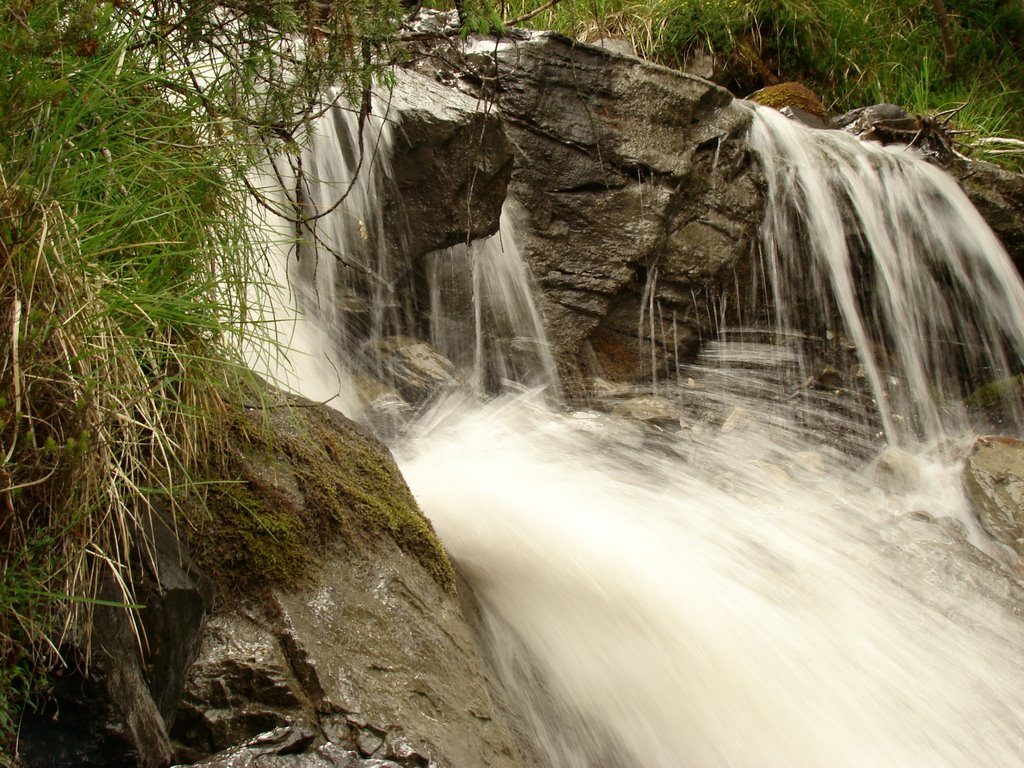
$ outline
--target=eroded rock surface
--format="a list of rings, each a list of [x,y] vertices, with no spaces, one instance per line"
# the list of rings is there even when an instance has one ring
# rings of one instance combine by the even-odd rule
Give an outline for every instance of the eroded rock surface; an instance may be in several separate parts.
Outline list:
[[[652,356],[638,351],[637,331],[656,342],[655,368],[669,369],[677,356],[689,355],[714,321],[710,310],[732,286],[736,271],[744,271],[763,211],[761,173],[743,138],[751,115],[724,89],[704,80],[552,34],[539,34],[524,40],[478,41],[450,68],[461,77],[463,87],[499,109],[517,154],[510,189],[521,249],[540,287],[540,305],[561,371],[572,393],[574,381],[601,373],[611,379],[638,380],[651,376]]]
[[[963,480],[969,501],[983,527],[998,541],[1011,547],[1020,555],[1024,555],[1024,442],[1009,438],[978,438],[964,463]]]

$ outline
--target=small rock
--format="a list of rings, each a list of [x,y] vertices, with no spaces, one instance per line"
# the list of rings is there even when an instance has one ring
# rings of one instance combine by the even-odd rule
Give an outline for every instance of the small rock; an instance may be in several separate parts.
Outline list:
[[[740,406],[734,406],[728,413],[725,418],[721,427],[722,433],[729,433],[734,431],[739,428],[750,426],[752,419],[750,412],[746,409]]]
[[[666,399],[655,396],[639,396],[618,404],[611,410],[614,415],[659,426],[679,427],[681,412],[675,405]]]
[[[1019,554],[1024,554],[1024,468],[1024,442],[1006,437],[983,437],[976,441],[965,461],[962,477],[964,486],[969,502],[981,525],[998,541],[1010,546]]]
[[[813,451],[797,451],[791,458],[790,462],[793,467],[807,473],[814,475],[823,475],[825,472],[825,462],[824,458],[820,453]]]
[[[913,490],[919,486],[921,481],[921,472],[916,459],[913,455],[899,448],[889,447],[884,450],[875,461],[873,468],[873,473],[876,481],[884,490],[894,493],[903,493]]]

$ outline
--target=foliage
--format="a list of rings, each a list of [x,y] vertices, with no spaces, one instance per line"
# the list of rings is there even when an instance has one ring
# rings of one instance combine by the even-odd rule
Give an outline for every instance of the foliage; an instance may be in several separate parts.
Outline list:
[[[0,746],[12,739],[18,711],[44,690],[47,671],[69,662],[67,648],[87,648],[91,611],[101,593],[132,604],[131,566],[147,556],[146,538],[138,534],[154,500],[168,507],[187,488],[198,458],[216,450],[224,403],[245,373],[239,352],[246,338],[261,331],[247,313],[253,287],[247,283],[261,249],[247,234],[249,215],[245,172],[267,152],[265,136],[292,137],[320,108],[327,85],[338,82],[352,96],[386,73],[398,10],[391,0],[312,3],[192,0],[139,3],[93,0],[9,0],[0,11],[0,457]]]
[[[800,81],[819,93],[834,113],[884,100],[927,115],[967,104],[958,116],[958,126],[984,136],[1024,136],[1024,7],[1016,0],[946,0],[955,53],[955,72],[945,71],[941,30],[932,3],[922,0],[607,0],[564,0],[529,22],[536,28],[554,28],[585,40],[615,35],[629,40],[640,55],[671,67],[686,68],[702,55],[715,56],[715,78],[741,96],[776,82]],[[511,0],[505,15],[514,16],[540,4],[535,0]]]

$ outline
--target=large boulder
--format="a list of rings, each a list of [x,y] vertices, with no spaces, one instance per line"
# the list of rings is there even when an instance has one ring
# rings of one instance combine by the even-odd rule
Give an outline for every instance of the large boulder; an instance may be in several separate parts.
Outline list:
[[[235,747],[276,729],[297,729],[312,736],[284,749],[306,756],[297,765],[317,765],[323,760],[388,760],[401,765],[425,765],[431,760],[451,768],[510,768],[535,764],[512,716],[491,698],[491,677],[476,647],[476,636],[463,617],[451,564],[400,475],[388,450],[365,430],[333,410],[304,401],[286,399],[266,413],[256,409],[238,423],[234,456],[207,502],[213,518],[198,523],[197,552],[217,578],[221,601],[207,629],[198,662],[193,667],[172,733],[180,762],[193,762],[227,750],[231,766],[259,757],[267,739],[238,751]]]
[[[693,352],[699,338],[711,330],[718,301],[747,263],[763,210],[761,171],[743,139],[751,116],[726,90],[704,80],[554,34],[537,34],[521,39],[476,41],[453,67],[461,76],[462,87],[499,108],[517,153],[510,189],[521,249],[540,287],[539,302],[561,371],[571,393],[576,375],[635,380],[651,376],[651,367],[673,370],[675,359]],[[645,349],[653,337],[655,355]]]

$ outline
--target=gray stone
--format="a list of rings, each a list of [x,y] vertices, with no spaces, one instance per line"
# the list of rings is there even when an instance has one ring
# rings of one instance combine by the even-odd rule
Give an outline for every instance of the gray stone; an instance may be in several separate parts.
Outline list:
[[[1011,547],[1019,554],[1024,554],[1024,442],[1004,437],[983,437],[976,441],[966,458],[962,475],[964,487],[971,506],[982,525],[996,540]]]
[[[517,152],[510,190],[522,251],[540,287],[539,306],[570,395],[586,377],[639,381],[651,377],[652,355],[638,352],[637,337],[641,306],[655,308],[655,322],[643,325],[644,344],[653,339],[655,369],[674,370],[675,359],[692,354],[701,336],[711,333],[713,319],[706,307],[734,285],[735,276],[744,272],[763,212],[761,168],[743,140],[751,117],[726,90],[701,79],[545,32],[522,42],[482,42],[472,47],[477,69],[463,74],[464,87],[499,107]]]
[[[512,148],[498,113],[482,108],[476,99],[412,71],[400,69],[397,73],[398,83],[388,102],[389,116],[396,120],[398,137],[392,150],[393,186],[384,202],[384,219],[393,227],[388,237],[396,252],[416,257],[496,232],[512,169]]]
[[[391,382],[405,400],[412,404],[421,404],[443,387],[453,387],[464,383],[461,376],[453,364],[424,341],[404,336],[391,336],[379,340],[375,345],[380,360],[389,376]]]

